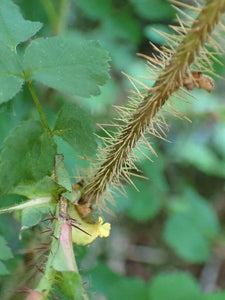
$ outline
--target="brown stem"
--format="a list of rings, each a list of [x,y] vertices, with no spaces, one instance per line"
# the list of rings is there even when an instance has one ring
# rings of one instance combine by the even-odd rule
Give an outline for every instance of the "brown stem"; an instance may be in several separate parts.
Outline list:
[[[90,180],[84,188],[84,194],[81,203],[91,207],[94,204],[101,206],[99,200],[108,186],[112,181],[118,181],[118,178],[122,171],[123,166],[127,161],[138,140],[144,133],[152,121],[155,115],[162,107],[170,96],[183,85],[183,79],[188,70],[189,66],[193,63],[200,50],[209,37],[213,29],[218,22],[221,15],[225,9],[225,0],[214,0],[207,3],[203,8],[173,55],[157,79],[153,87],[149,91],[148,95],[141,102],[119,135],[113,146],[109,147],[107,151],[107,156],[98,171]]]

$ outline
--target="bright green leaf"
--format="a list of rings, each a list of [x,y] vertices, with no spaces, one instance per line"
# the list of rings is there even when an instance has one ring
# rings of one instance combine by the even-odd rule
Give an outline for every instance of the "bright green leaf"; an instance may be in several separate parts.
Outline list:
[[[6,275],[10,274],[9,273],[8,269],[7,268],[4,263],[0,261],[0,274],[1,276]]]
[[[75,151],[82,155],[92,155],[95,153],[96,145],[92,120],[90,115],[77,106],[72,104],[67,104],[63,106],[58,115],[54,129],[54,133],[60,137],[73,147]]]
[[[0,236],[0,259],[3,260],[7,260],[13,258],[13,255],[11,250],[7,245],[7,243],[4,237]]]
[[[184,259],[191,262],[203,262],[207,260],[210,254],[211,247],[210,246],[210,242],[193,223],[193,221],[188,217],[184,215],[180,214],[175,214],[170,216],[165,224],[163,236],[166,242],[174,249],[176,253]]]
[[[33,40],[26,50],[24,58],[24,68],[27,75],[30,79],[34,79],[61,92],[84,97],[88,97],[92,95],[97,95],[101,92],[99,86],[104,85],[108,78],[108,62],[109,58],[107,52],[101,48],[98,42],[94,41],[77,42],[77,39],[71,37],[57,36],[59,37],[45,38]]]
[[[200,300],[200,290],[195,280],[189,274],[180,272],[176,272],[170,273],[161,274],[155,277],[152,281],[150,285],[149,294],[149,299],[154,300]]]
[[[18,56],[9,48],[2,43],[0,43],[0,104],[13,98],[20,90],[24,81],[22,77],[22,70],[20,65]]]
[[[15,49],[18,44],[22,42],[26,41],[36,33],[41,28],[42,24],[38,22],[33,22],[25,20],[19,10],[18,6],[14,4],[11,0],[1,0],[0,3],[0,39],[1,43],[4,43],[13,49]]]
[[[22,211],[21,226],[21,230],[24,230],[31,227],[36,225],[43,219],[44,215],[48,214],[50,211],[54,210],[54,206],[50,204],[48,204],[48,205],[32,207],[27,208]]]

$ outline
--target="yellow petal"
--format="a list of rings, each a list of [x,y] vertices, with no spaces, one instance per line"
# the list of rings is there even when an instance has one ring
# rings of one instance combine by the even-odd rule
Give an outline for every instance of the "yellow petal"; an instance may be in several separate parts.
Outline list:
[[[72,242],[78,245],[87,245],[91,243],[98,237],[108,237],[110,233],[111,225],[110,223],[104,223],[103,225],[103,220],[100,216],[97,223],[88,223],[81,218],[76,209],[75,206],[71,206],[69,210],[69,215],[79,223],[80,224],[74,224],[79,228],[76,228],[72,227]]]

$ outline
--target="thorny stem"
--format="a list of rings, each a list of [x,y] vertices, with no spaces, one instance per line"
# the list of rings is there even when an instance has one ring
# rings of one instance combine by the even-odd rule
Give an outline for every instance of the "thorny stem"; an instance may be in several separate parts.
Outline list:
[[[50,250],[47,262],[46,261],[45,271],[41,279],[36,288],[36,290],[42,293],[45,296],[46,300],[48,296],[51,291],[53,285],[55,280],[56,272],[53,268],[53,260],[57,250],[58,246],[58,241],[55,237],[59,236],[60,230],[60,224],[58,221],[54,221],[55,225],[54,230],[52,241],[50,248]],[[57,210],[57,214],[58,216],[58,212]]]
[[[31,94],[33,100],[37,108],[41,118],[43,124],[49,134],[52,135],[52,132],[50,128],[44,113],[43,111],[40,103],[36,93],[32,84],[29,80],[28,83],[28,87]]]
[[[176,51],[157,79],[153,87],[139,105],[125,126],[121,131],[113,146],[108,150],[106,159],[103,162],[97,173],[93,176],[84,188],[83,195],[81,203],[91,207],[95,204],[100,205],[99,200],[108,186],[113,180],[118,181],[118,178],[122,171],[122,167],[127,161],[138,140],[144,133],[152,121],[155,115],[162,107],[173,92],[177,91],[182,84],[182,79],[201,48],[207,40],[216,24],[219,22],[219,18],[225,9],[225,0],[208,1],[205,7],[201,11]]]
[[[66,243],[71,243],[71,245],[60,245],[60,236],[65,235],[65,223],[67,228],[70,228],[70,235],[72,234],[71,230],[72,230],[70,225],[67,225],[68,213],[68,201],[65,197],[60,197],[57,208],[56,219],[53,224],[54,224],[54,230],[49,254],[48,259],[46,263],[45,270],[43,275],[35,290],[41,292],[47,300],[49,295],[52,290],[52,287],[56,280],[57,272],[55,269],[54,261],[56,258],[57,252],[60,246],[64,246],[67,250],[71,249],[70,257],[65,257],[68,263],[74,272],[78,272],[74,256],[72,245],[72,236],[68,236]]]

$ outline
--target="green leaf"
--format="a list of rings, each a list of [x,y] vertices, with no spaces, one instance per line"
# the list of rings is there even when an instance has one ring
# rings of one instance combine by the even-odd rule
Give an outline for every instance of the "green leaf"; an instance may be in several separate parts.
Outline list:
[[[47,175],[50,176],[54,167],[54,156],[56,153],[56,146],[52,137],[45,133],[43,127],[40,122],[32,120],[22,121],[17,127],[15,127],[5,141],[0,156],[0,189],[1,193],[7,193],[14,187],[20,183],[33,182],[39,181],[39,180]]]
[[[195,140],[187,140],[186,138],[185,143],[185,147],[183,147],[183,143],[181,141],[180,143],[180,147],[178,146],[174,149],[177,154],[176,156],[176,160],[181,162],[184,163],[184,161],[192,165],[201,171],[207,174],[212,175],[216,175],[214,176],[225,178],[225,169],[223,166],[223,160],[220,159],[213,150],[208,147],[204,144],[198,143],[197,144]]]
[[[107,295],[111,286],[116,286],[118,281],[120,280],[120,279],[119,275],[112,271],[107,265],[100,262],[96,265],[97,266],[88,272],[88,276],[91,276],[91,280],[89,281],[93,284],[92,285],[91,287],[98,291]]]
[[[8,269],[7,268],[4,263],[0,261],[0,275],[4,276],[2,275],[8,275],[9,273]]]
[[[139,23],[133,15],[132,10],[131,10],[127,7],[121,7],[119,11],[117,10],[112,13],[110,17],[108,15],[106,18],[104,24],[105,33],[110,32],[110,37],[114,39],[119,39],[130,44],[131,43],[135,45],[136,46],[138,46],[141,40],[141,28]]]
[[[225,298],[225,291],[220,291],[222,292],[218,292],[212,293],[202,296],[201,300],[224,300]]]
[[[94,132],[92,120],[90,115],[86,112],[77,106],[73,104],[67,104],[63,106],[58,115],[54,129],[54,133],[60,137],[64,140],[71,146],[72,146],[75,151],[82,155],[94,155],[96,148],[96,144],[94,136]]]
[[[0,236],[0,259],[3,260],[7,260],[13,258],[13,255],[11,250],[7,245],[7,243],[4,237]]]
[[[91,0],[93,1],[85,0],[74,0],[74,1],[78,7],[82,9],[88,17],[95,19],[103,19],[108,17],[113,8],[112,1],[110,0],[104,1],[106,0]]]
[[[149,290],[149,299],[154,300],[190,300],[200,300],[200,290],[196,282],[193,277],[186,273],[178,272],[173,273],[169,273],[161,274],[155,277],[152,281]]]
[[[107,52],[101,48],[98,42],[94,41],[87,41],[78,43],[75,38],[62,36],[57,37],[36,39],[27,47],[24,58],[24,69],[30,79],[34,79],[46,85],[64,93],[86,97],[100,94],[100,90],[99,86],[105,84],[108,78],[108,62],[109,58]]]
[[[166,41],[167,41],[165,36],[164,33],[173,35],[173,33],[172,29],[167,26],[163,24],[153,24],[155,25],[150,25],[145,28],[145,33],[146,37],[154,43],[161,45],[166,43]],[[163,34],[160,34],[161,33]]]
[[[176,214],[169,217],[165,225],[164,229],[163,236],[166,242],[174,249],[177,254],[185,260],[193,263],[198,262],[203,262],[207,260],[210,254],[211,249],[209,240],[205,238],[201,232],[196,228],[191,219],[183,215],[179,214]]]
[[[148,300],[148,291],[146,283],[144,282],[139,278],[121,278],[116,284],[116,285],[110,287],[109,292],[110,297],[108,298],[111,300],[123,299],[136,300]]]
[[[32,182],[22,183],[18,184],[15,188],[12,189],[12,193],[25,196],[29,199],[32,199],[38,197],[44,197],[53,195],[56,196],[60,190],[60,187],[53,181],[51,177],[47,176],[36,182]]]
[[[163,20],[163,21],[167,20],[171,22],[171,19],[175,17],[175,11],[171,5],[167,1],[161,0],[150,0],[152,1],[146,0],[137,0],[139,1],[134,0],[130,0],[130,1],[134,6],[139,15],[142,17],[152,21],[158,21]]]
[[[41,23],[37,22],[26,21],[21,14],[17,5],[16,5],[10,0],[1,0],[0,3],[0,39],[1,43],[4,43],[10,47],[14,50],[19,43],[26,41],[31,37],[38,31],[39,31],[42,25]]]
[[[23,209],[22,213],[21,224],[21,230],[25,230],[26,229],[32,227],[36,225],[43,219],[44,215],[48,214],[50,211],[54,211],[54,205],[49,204],[45,204],[47,205],[41,206],[31,207]]]
[[[135,220],[138,221],[144,222],[151,219],[156,216],[156,214],[160,211],[161,207],[161,203],[154,186],[150,185],[149,181],[136,178],[133,181],[138,190],[138,191],[133,188],[135,187],[129,186],[127,190],[128,196],[131,200],[130,202],[130,206],[126,209],[128,215]]]
[[[212,239],[218,236],[220,232],[220,226],[218,218],[213,206],[202,197],[193,190],[188,188],[189,189],[186,189],[183,197],[187,204],[188,205],[187,210],[185,213],[186,214],[190,217],[193,223],[193,225],[194,223],[206,238]]]
[[[179,255],[184,259],[193,262],[202,262],[206,261],[210,253],[212,244],[219,234],[220,230],[219,222],[216,214],[211,206],[201,197],[193,191],[189,189],[187,189],[182,197],[170,203],[170,208],[172,208],[173,213],[167,220],[164,229],[163,235],[165,240],[175,251]]]
[[[98,297],[101,298],[112,300],[122,299],[137,300],[148,300],[148,289],[146,284],[142,280],[138,278],[134,278],[122,277],[112,271],[109,267],[102,263],[98,263],[98,264],[95,268],[88,272],[88,275],[92,277],[90,281],[94,286],[90,286],[100,293],[102,297]]]
[[[57,154],[55,157],[55,170],[56,180],[59,185],[63,187],[67,190],[71,192],[72,190],[70,178],[67,170],[64,163],[64,158],[62,154]]]
[[[70,272],[66,271],[68,272],[62,272],[59,278],[59,282],[57,285],[60,291],[67,297],[72,300],[83,300],[83,292],[84,294],[82,282],[80,275],[78,273]]]
[[[12,50],[2,43],[0,43],[0,104],[9,100],[15,96],[20,90],[22,86],[24,81],[22,77],[22,73],[23,73],[22,69],[20,65],[18,56]]]
[[[28,162],[27,167],[30,168],[30,172],[32,173],[35,180],[38,180],[46,175],[51,175],[54,167],[54,159],[57,152],[57,146],[54,140],[50,134],[46,132],[43,132],[37,139],[35,143],[33,145],[27,156]]]

